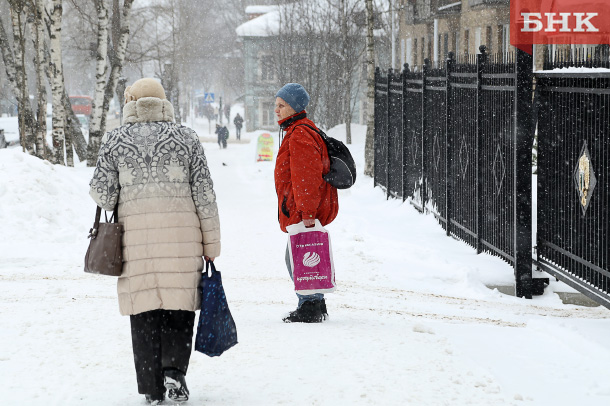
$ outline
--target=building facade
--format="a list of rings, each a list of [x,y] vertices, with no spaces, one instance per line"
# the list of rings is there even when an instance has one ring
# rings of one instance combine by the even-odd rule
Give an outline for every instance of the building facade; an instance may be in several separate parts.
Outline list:
[[[479,53],[479,45],[485,45],[489,52],[495,53],[500,52],[511,52],[509,23],[510,17],[509,10],[510,4],[509,0],[400,0],[399,33],[401,62],[414,66],[422,65],[425,59],[436,62],[445,60],[449,52],[453,52],[457,55]]]

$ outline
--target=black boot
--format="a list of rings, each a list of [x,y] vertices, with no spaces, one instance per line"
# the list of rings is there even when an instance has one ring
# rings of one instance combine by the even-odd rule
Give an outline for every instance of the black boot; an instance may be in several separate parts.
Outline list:
[[[323,321],[325,317],[322,311],[322,305],[323,301],[319,300],[305,301],[301,306],[284,318],[283,321],[287,323],[299,322],[308,323],[319,323]]]
[[[168,392],[168,397],[174,401],[179,402],[183,402],[188,400],[189,396],[189,391],[186,385],[184,373],[182,371],[175,369],[164,370],[164,384]]]
[[[322,299],[321,302],[320,306],[321,308],[321,312],[324,320],[328,319],[329,317],[327,310],[326,303],[325,304],[325,299]]]
[[[150,394],[146,394],[145,397],[146,400],[149,404],[154,405],[158,405],[165,400],[165,398],[164,394],[158,394],[154,395]]]

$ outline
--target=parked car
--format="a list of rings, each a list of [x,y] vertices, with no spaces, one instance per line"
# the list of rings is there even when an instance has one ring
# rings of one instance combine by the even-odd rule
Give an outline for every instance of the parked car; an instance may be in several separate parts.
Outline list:
[[[74,96],[69,96],[70,103],[75,114],[83,114],[87,116],[87,117],[91,115],[92,105],[92,98],[88,96],[72,95]]]

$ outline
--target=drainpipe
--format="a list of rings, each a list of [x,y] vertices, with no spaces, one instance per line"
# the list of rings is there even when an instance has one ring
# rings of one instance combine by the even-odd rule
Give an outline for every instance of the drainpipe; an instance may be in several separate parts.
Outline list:
[[[439,61],[439,50],[438,29],[438,19],[434,19],[434,40],[433,44],[434,50],[434,59],[433,57],[434,63],[438,65]]]

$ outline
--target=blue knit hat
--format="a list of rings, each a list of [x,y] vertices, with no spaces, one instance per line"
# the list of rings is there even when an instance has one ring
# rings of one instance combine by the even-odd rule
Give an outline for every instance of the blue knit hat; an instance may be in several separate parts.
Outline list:
[[[302,85],[295,83],[289,83],[284,86],[277,92],[276,97],[280,97],[290,105],[297,113],[305,109],[308,104],[310,99],[309,95]]]

